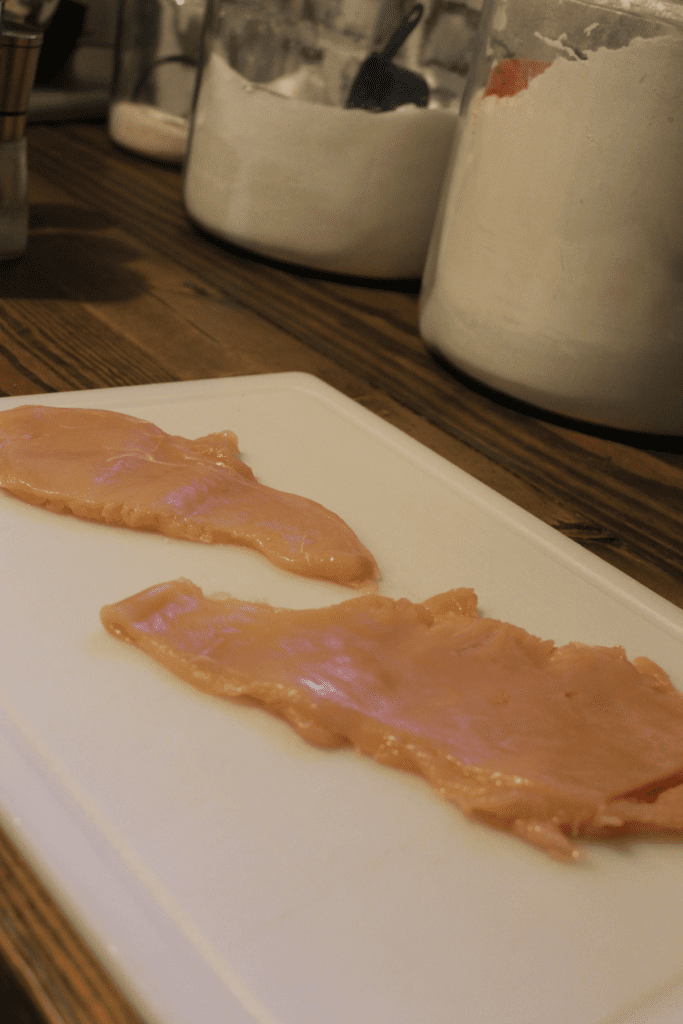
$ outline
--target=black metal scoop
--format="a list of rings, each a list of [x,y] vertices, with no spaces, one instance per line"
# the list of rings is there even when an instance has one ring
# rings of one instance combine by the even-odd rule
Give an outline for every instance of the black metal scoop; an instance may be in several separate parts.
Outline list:
[[[429,88],[424,77],[393,64],[392,59],[421,19],[424,9],[423,4],[417,3],[395,31],[382,52],[371,54],[362,64],[351,89],[345,108],[358,108],[376,112],[389,111],[409,103],[425,108],[428,104]]]

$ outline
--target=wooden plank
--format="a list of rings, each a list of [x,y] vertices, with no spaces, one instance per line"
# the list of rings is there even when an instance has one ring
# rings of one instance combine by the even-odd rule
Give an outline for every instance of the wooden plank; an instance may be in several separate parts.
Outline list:
[[[5,962],[4,984],[14,1002],[26,1019],[26,1024],[144,1024],[143,1020],[110,979],[91,951],[50,896],[25,859],[7,837],[0,830],[0,952]],[[13,1018],[2,1016],[3,1021],[14,1024]]]

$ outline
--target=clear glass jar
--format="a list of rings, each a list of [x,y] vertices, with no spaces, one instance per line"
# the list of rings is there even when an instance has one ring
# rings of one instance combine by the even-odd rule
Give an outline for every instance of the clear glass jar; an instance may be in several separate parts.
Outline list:
[[[182,163],[187,147],[190,115],[199,61],[202,25],[205,11],[205,0],[122,0],[117,29],[114,78],[108,120],[109,135],[116,143],[138,154],[169,163]]]
[[[5,21],[3,25],[0,11],[0,260],[12,259],[22,254],[27,246],[29,218],[27,148],[24,134],[27,117],[28,105],[43,38],[41,31]],[[35,6],[22,11],[15,3],[12,14],[24,13],[37,23],[42,12]]]
[[[15,258],[23,253],[27,247],[29,210],[28,203],[28,175],[26,137],[8,141],[0,141],[0,261]]]
[[[426,342],[466,373],[492,387],[547,410],[617,428],[662,433],[683,433],[683,4],[674,0],[486,0],[457,134],[423,281],[420,324]]]
[[[380,52],[416,5],[398,0],[209,0],[199,82],[184,178],[184,201],[188,214],[198,224],[219,237],[271,257],[325,271],[382,278],[419,277],[422,271],[464,83],[463,75],[437,59],[435,34],[446,0],[425,2],[423,16],[392,61],[394,67],[418,76],[427,87],[422,101],[404,92],[397,107],[350,108],[352,89],[369,54]]]

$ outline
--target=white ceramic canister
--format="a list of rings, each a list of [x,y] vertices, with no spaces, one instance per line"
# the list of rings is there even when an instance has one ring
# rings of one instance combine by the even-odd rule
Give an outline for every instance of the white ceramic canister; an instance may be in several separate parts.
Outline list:
[[[502,392],[556,413],[622,429],[671,434],[683,432],[683,3],[670,0],[486,0],[479,28],[478,57],[471,69],[423,282],[420,321],[424,340],[462,371]]]
[[[190,218],[213,234],[263,255],[324,271],[381,278],[416,278],[422,273],[465,80],[462,67],[441,62],[435,48],[448,5],[442,0],[424,4],[424,17],[396,56],[396,65],[422,76],[430,88],[427,107],[406,102],[389,111],[348,108],[349,96],[363,62],[384,44],[414,5],[400,0],[319,0],[315,3],[270,0],[209,0],[203,45],[203,57],[184,178],[184,203]]]

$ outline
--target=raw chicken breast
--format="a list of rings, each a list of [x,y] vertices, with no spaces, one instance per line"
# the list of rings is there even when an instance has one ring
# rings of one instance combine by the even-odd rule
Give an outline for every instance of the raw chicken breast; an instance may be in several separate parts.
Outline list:
[[[195,541],[242,544],[257,549],[279,567],[304,576],[321,578],[357,588],[378,579],[379,571],[373,557],[343,520],[314,501],[261,485],[238,455],[237,437],[227,430],[192,441],[168,435],[149,422],[111,411],[35,406],[22,406],[0,413],[0,486],[28,502],[56,512],[70,512],[79,517]]]
[[[230,698],[248,697],[286,719],[305,740],[325,748],[349,744],[382,763],[421,773],[443,797],[469,816],[512,833],[564,860],[579,856],[571,837],[683,829],[683,700],[662,670],[645,658],[629,662],[622,648],[590,647],[577,643],[558,648],[506,623],[477,616],[475,592],[460,588],[419,603],[376,596],[359,597],[332,607],[301,611],[206,597],[190,582],[182,579],[156,586],[101,611],[102,622],[111,634],[140,648],[187,682],[208,693]]]

